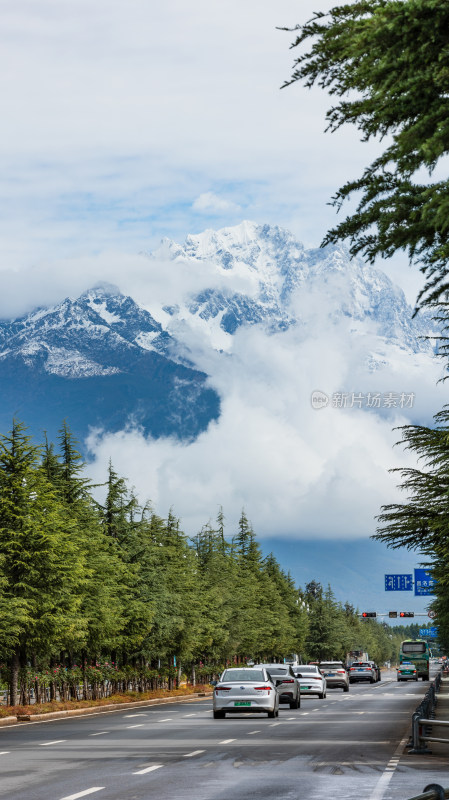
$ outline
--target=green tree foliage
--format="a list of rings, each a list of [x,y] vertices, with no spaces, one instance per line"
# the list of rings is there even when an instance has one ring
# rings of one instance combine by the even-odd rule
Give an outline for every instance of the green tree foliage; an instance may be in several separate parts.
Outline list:
[[[298,35],[292,46],[296,48],[311,43],[310,49],[297,57],[291,79],[285,85],[300,81],[309,87],[317,83],[337,99],[327,113],[328,130],[334,131],[347,123],[355,125],[365,142],[373,138],[387,142],[382,151],[358,178],[350,179],[336,194],[332,202],[339,209],[347,198],[356,195],[358,203],[355,211],[325,236],[324,244],[350,238],[352,254],[362,253],[371,263],[377,255],[387,257],[403,249],[427,277],[421,296],[422,302],[432,302],[448,289],[447,266],[449,255],[449,181],[444,175],[433,182],[429,179],[435,168],[449,152],[449,120],[447,112],[447,98],[449,86],[449,5],[441,0],[363,0],[358,2],[336,6],[327,13],[318,13],[306,24],[297,26]]]
[[[355,611],[336,602],[330,587],[324,592],[313,580],[303,593],[271,554],[264,557],[250,522],[243,510],[234,536],[226,532],[223,510],[219,510],[215,524],[208,522],[190,542],[170,509],[166,519],[157,516],[148,504],[142,504],[110,463],[104,485],[93,487],[85,477],[85,466],[67,423],[62,427],[56,448],[45,439],[42,449],[34,445],[22,423],[14,421],[12,430],[0,439],[0,610],[3,616],[0,631],[0,657],[4,660],[3,677],[8,676],[11,702],[17,701],[18,676],[20,670],[22,698],[29,697],[32,670],[39,671],[44,685],[69,697],[81,679],[84,690],[99,693],[105,679],[117,686],[129,685],[129,670],[133,670],[132,688],[155,681],[172,683],[182,670],[210,677],[225,664],[248,660],[280,660],[290,653],[344,658],[356,639],[361,640]]]
[[[379,519],[379,526],[374,538],[394,549],[401,547],[420,552],[430,559],[424,565],[431,569],[437,584],[435,589],[436,599],[431,605],[436,612],[440,635],[440,643],[449,651],[449,431],[449,410],[446,406],[435,418],[436,426],[432,428],[414,425],[401,427],[402,437],[401,444],[416,455],[420,468],[405,468],[397,470],[401,479],[400,487],[406,495],[405,502],[383,506]]]

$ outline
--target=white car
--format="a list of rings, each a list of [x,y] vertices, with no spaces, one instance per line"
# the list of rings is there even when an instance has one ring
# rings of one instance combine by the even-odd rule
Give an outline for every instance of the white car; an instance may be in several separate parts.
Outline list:
[[[316,665],[297,665],[292,668],[300,688],[301,695],[317,694],[320,699],[326,698],[326,690],[327,688],[326,679]]]
[[[279,694],[270,676],[265,668],[256,669],[250,668],[229,668],[224,671],[220,679],[214,686],[213,701],[213,713],[214,719],[224,718],[227,713],[265,713],[271,718],[277,717],[279,713]]]

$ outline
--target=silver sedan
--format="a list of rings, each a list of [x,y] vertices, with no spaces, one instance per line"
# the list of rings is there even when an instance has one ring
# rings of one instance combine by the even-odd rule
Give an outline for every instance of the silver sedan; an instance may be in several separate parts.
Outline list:
[[[295,665],[293,670],[300,687],[301,694],[317,694],[320,699],[326,699],[326,678],[322,674],[316,665]]]
[[[213,711],[214,719],[224,718],[226,713],[266,713],[271,718],[277,717],[279,712],[279,695],[266,669],[238,668],[225,669],[214,689],[213,700]]]

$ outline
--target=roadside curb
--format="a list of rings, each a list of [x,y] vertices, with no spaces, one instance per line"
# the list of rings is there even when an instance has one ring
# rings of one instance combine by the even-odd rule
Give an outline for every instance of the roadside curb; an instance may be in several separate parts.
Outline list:
[[[37,722],[55,719],[63,719],[67,717],[94,714],[106,712],[118,711],[152,705],[162,705],[180,702],[187,702],[196,700],[203,697],[208,698],[212,697],[213,692],[201,692],[196,694],[181,695],[164,698],[157,698],[145,700],[111,704],[100,706],[94,706],[76,709],[71,709],[45,713],[32,715],[23,715],[6,717],[0,719],[0,727],[16,724]]]

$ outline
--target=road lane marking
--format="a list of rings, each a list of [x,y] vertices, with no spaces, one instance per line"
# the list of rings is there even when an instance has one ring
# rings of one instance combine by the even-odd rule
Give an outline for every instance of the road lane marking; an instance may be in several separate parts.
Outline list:
[[[144,713],[139,713],[137,714],[133,714],[125,715],[125,718],[133,718],[142,716],[146,716],[148,714]]]
[[[399,759],[409,738],[408,732],[399,744],[383,773],[380,777],[369,799],[370,800],[383,800],[388,788],[391,779],[394,774],[399,763]],[[396,758],[399,758],[395,764]]]
[[[270,728],[271,727],[277,726],[283,724],[280,722],[276,722],[272,724],[270,724]]]
[[[90,734],[89,736],[93,736],[104,735],[109,733],[109,731],[102,731],[104,732],[99,732]]]
[[[183,715],[185,718],[190,717],[196,716],[196,714],[186,714],[188,715]]]
[[[162,765],[154,765],[149,767],[148,767],[141,770],[133,773],[135,775],[140,775],[148,773],[156,770],[164,766]]]
[[[8,754],[11,752],[9,751],[2,751],[1,750],[0,755]]]
[[[60,743],[66,742],[68,740],[57,740],[53,741],[44,743],[40,743],[40,746],[48,746]],[[104,788],[103,786],[102,788]]]
[[[93,793],[104,789],[106,787],[93,787],[91,788],[65,797],[61,799],[64,800],[77,800],[80,798],[84,797]]]
[[[290,717],[292,718],[287,718],[287,722],[288,721],[296,720],[296,717]]]
[[[182,757],[192,757],[203,753],[207,751],[204,750],[197,750],[187,754],[182,755],[184,756]]]
[[[256,734],[260,732],[260,730],[255,730],[257,731],[248,732],[247,736],[248,735],[252,735]]]
[[[309,715],[310,712],[301,712],[301,715]]]
[[[231,743],[237,740],[235,739],[226,739],[228,740],[224,740],[220,742],[218,743],[220,744],[226,744]]]
[[[128,729],[142,727],[144,726],[144,723],[139,723],[141,724],[136,724],[128,726],[125,727]]]
[[[172,720],[172,718],[166,718],[159,720],[159,722],[173,721]]]

